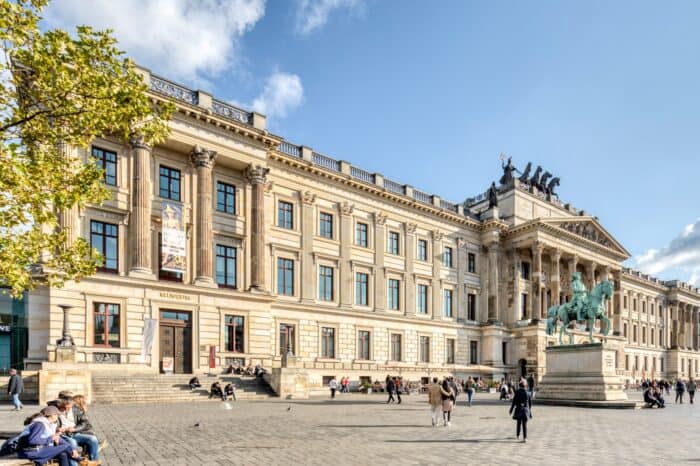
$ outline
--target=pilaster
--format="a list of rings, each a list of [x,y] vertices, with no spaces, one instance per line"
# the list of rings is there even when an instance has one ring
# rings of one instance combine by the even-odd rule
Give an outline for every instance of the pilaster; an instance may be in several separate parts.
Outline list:
[[[131,138],[131,154],[133,161],[133,177],[131,198],[132,200],[129,231],[130,253],[130,264],[129,275],[144,278],[155,278],[151,262],[151,215],[152,211],[151,204],[152,185],[151,164],[151,146],[146,144],[142,135],[134,134]]]
[[[212,197],[213,188],[212,181],[212,172],[217,152],[200,147],[196,145],[191,154],[191,160],[196,170],[197,178],[196,223],[196,241],[197,239],[195,285],[213,287],[217,286],[213,279],[214,274],[213,259],[213,229],[212,212],[213,208]]]
[[[442,319],[442,293],[440,283],[441,283],[440,279],[442,266],[442,253],[443,249],[442,245],[443,233],[436,230],[432,232],[432,250],[433,254],[431,287],[432,293],[432,299],[430,304],[431,312],[431,316],[433,320]]]
[[[302,247],[300,284],[301,282],[301,300],[305,303],[311,303],[315,301],[316,283],[316,273],[314,269],[313,250],[313,244],[315,233],[315,213],[314,208],[316,195],[310,191],[306,191],[300,194],[301,206],[301,239]]]
[[[246,176],[252,187],[252,207],[251,230],[251,291],[265,293],[265,271],[264,267],[265,241],[264,202],[264,190],[267,177],[270,169],[260,165],[250,165],[246,171]]]
[[[340,303],[343,307],[351,307],[353,299],[352,292],[353,279],[350,261],[351,255],[352,233],[352,215],[355,205],[345,201],[340,206],[340,270],[339,281]]]
[[[387,287],[386,272],[384,266],[384,256],[386,248],[386,233],[385,226],[387,215],[381,211],[374,214],[375,248],[375,266],[374,270],[375,284],[374,288],[375,292],[375,298],[374,303],[375,311],[382,311],[386,310],[387,302],[386,293]]]

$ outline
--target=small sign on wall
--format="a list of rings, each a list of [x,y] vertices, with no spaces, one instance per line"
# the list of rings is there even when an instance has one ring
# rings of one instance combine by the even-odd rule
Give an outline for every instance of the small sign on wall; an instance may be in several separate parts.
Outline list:
[[[162,368],[163,372],[167,374],[171,374],[173,373],[174,363],[174,358],[170,357],[163,357],[162,360]]]

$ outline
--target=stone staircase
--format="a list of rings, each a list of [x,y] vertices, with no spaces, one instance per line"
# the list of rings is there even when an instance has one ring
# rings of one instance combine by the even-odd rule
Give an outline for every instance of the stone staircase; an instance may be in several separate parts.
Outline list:
[[[223,389],[229,382],[233,382],[236,387],[237,400],[258,400],[267,399],[275,395],[264,381],[255,377],[225,374],[216,376],[198,375],[202,387],[193,391],[189,387],[188,383],[193,375],[189,374],[176,374],[172,375],[156,374],[120,375],[92,374],[92,403],[147,403],[209,401],[209,388],[214,381],[219,380]]]

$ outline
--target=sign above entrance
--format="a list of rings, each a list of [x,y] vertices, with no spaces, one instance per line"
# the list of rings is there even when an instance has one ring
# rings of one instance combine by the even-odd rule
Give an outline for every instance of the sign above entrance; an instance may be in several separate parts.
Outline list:
[[[184,226],[182,211],[182,206],[174,202],[163,201],[162,206],[162,233],[161,256],[162,258],[161,269],[167,271],[184,273],[186,262],[186,236]]]

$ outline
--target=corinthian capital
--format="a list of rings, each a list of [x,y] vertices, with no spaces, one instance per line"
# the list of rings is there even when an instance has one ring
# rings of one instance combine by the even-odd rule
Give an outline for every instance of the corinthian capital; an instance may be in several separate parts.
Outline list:
[[[141,148],[139,149],[144,149],[151,150],[151,146],[146,143],[144,135],[138,132],[132,132],[129,137],[129,141],[132,148],[136,149]]]
[[[215,151],[206,149],[199,146],[195,146],[191,153],[191,160],[195,167],[200,168],[198,167],[212,168],[217,154]]]
[[[250,183],[254,185],[258,184],[262,184],[266,182],[266,177],[270,170],[269,168],[258,165],[250,165],[247,169],[245,174]]]

